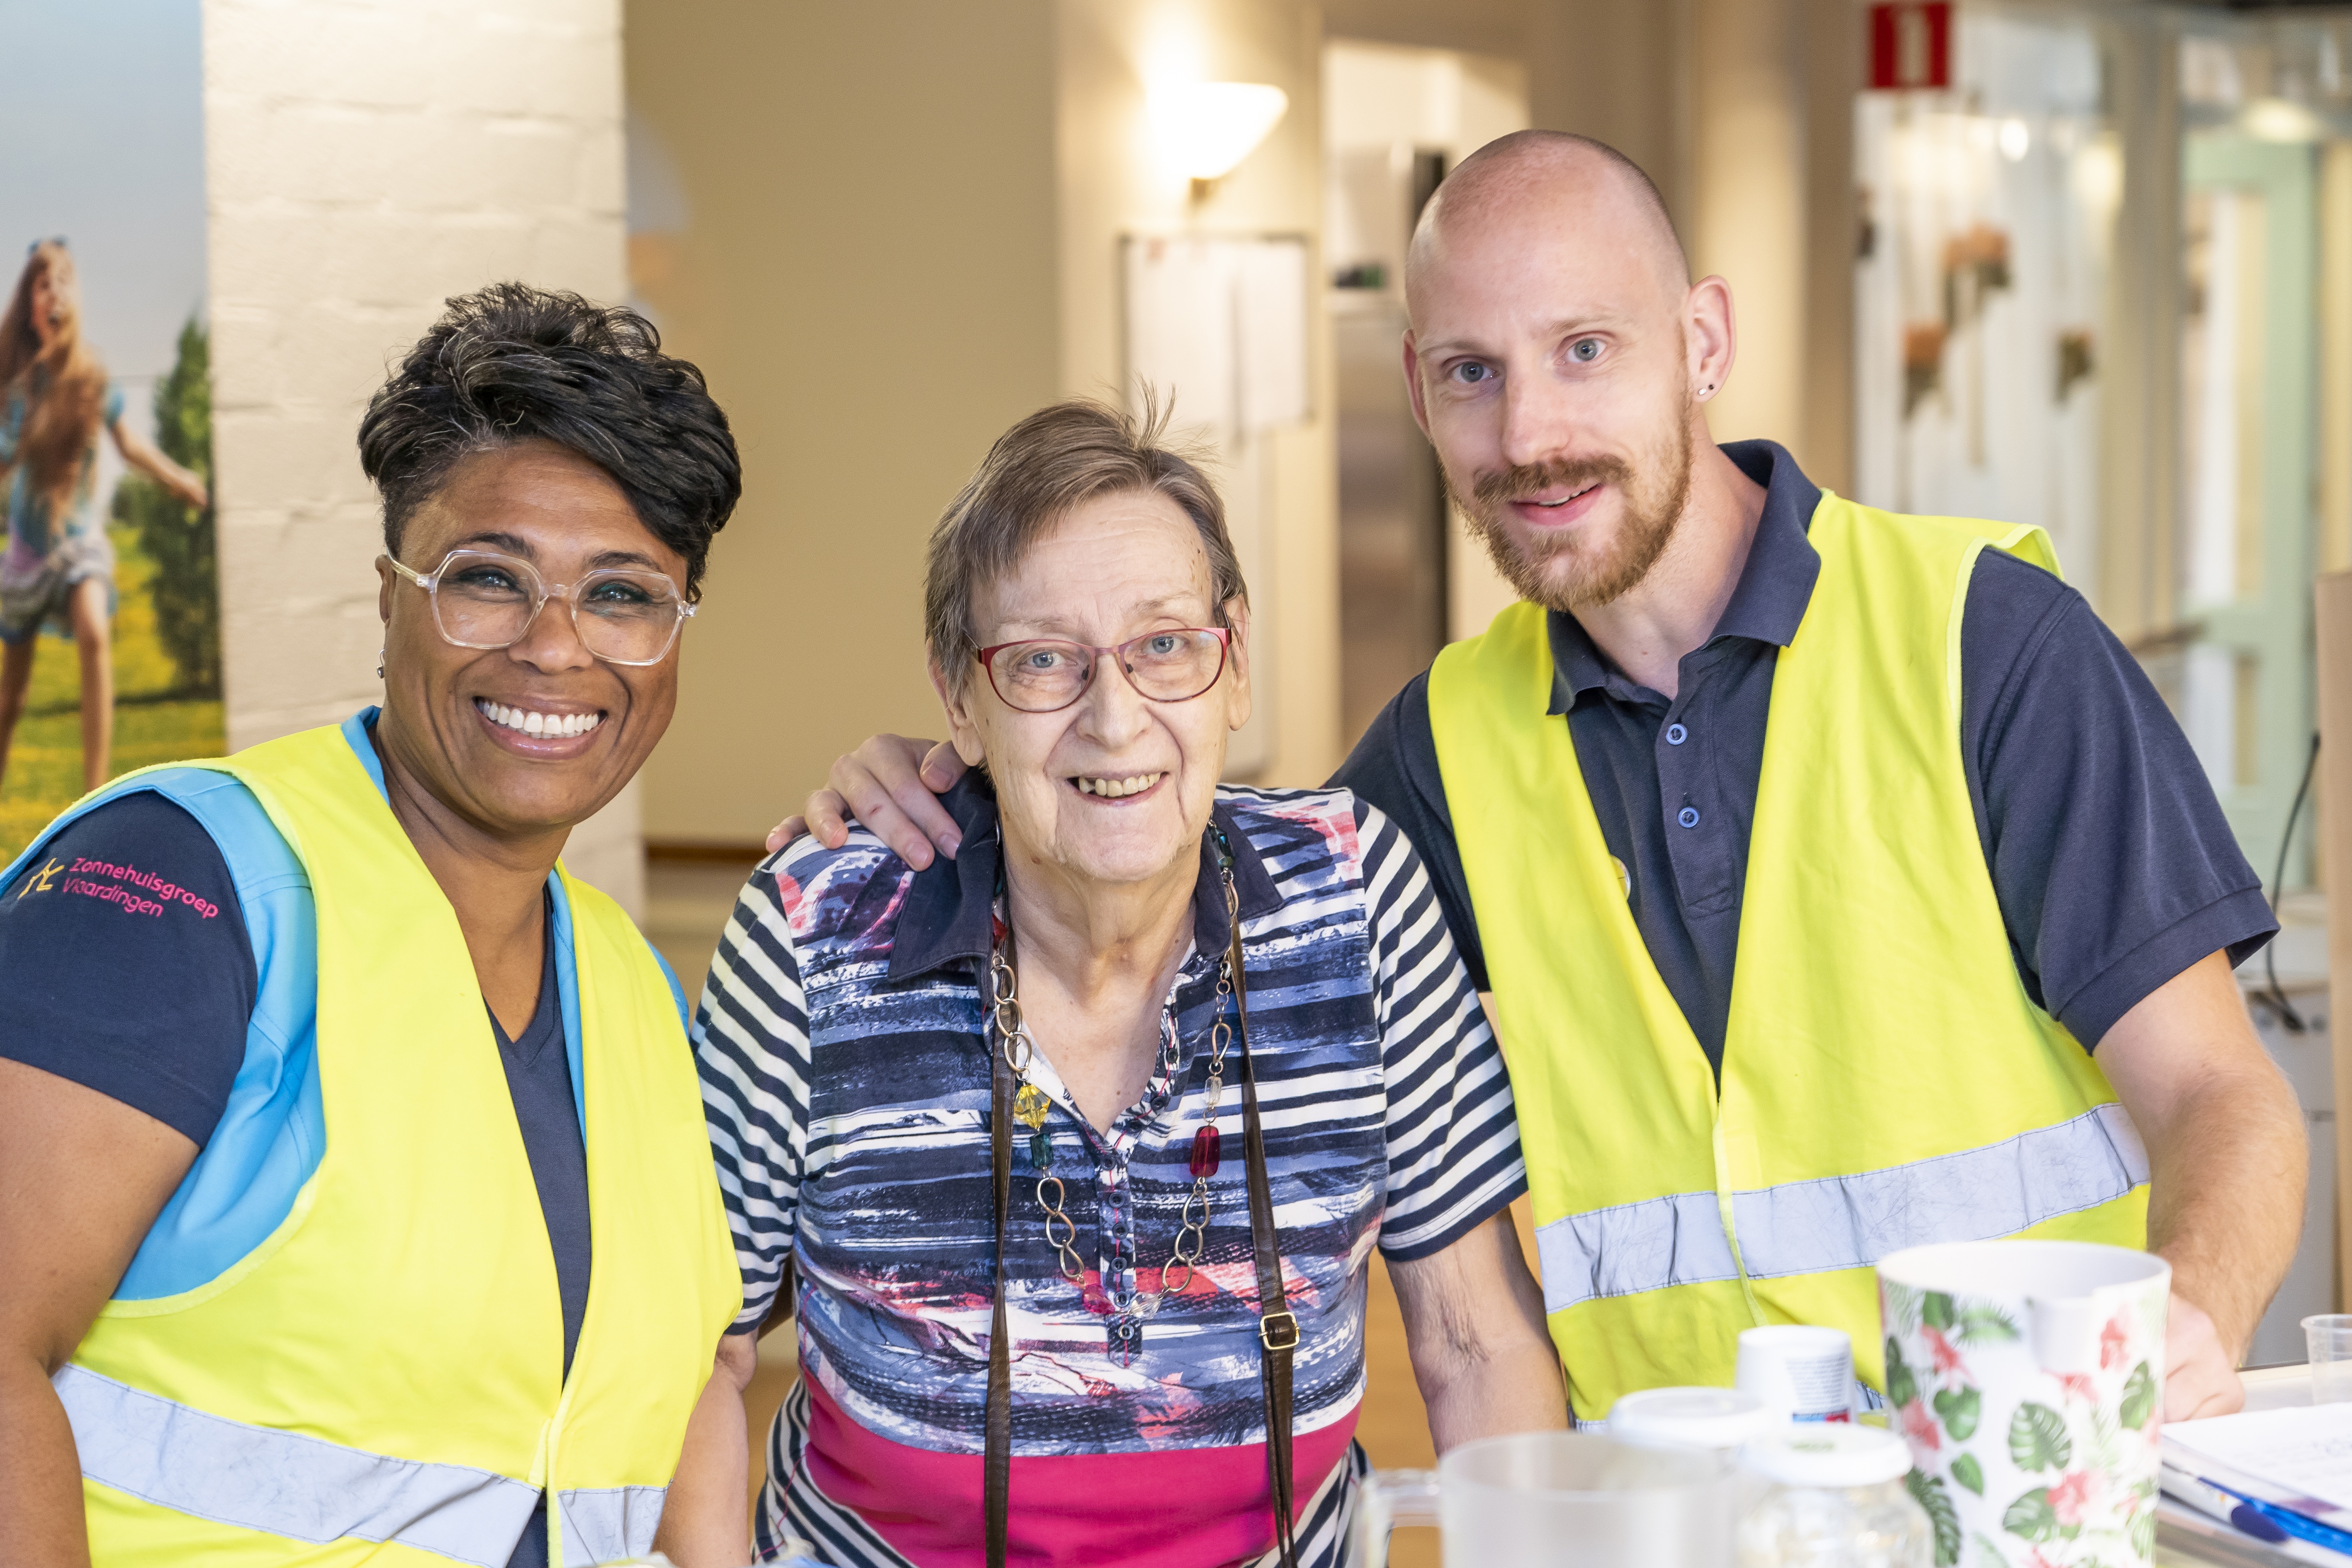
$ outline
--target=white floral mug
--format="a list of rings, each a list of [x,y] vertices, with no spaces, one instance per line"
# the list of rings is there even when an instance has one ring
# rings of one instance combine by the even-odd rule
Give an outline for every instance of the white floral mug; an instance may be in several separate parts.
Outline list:
[[[1878,1264],[1890,1425],[1908,1441],[1916,1466],[1906,1483],[1934,1522],[1938,1568],[2147,1568],[2154,1550],[2169,1264],[2147,1253],[2089,1243],[2019,1240],[1934,1245],[1896,1252]]]

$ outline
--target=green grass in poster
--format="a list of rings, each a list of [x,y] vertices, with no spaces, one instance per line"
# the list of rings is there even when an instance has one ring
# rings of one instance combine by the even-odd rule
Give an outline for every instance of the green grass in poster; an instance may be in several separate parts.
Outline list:
[[[109,531],[118,556],[113,652],[117,702],[110,773],[115,776],[156,763],[221,755],[225,749],[224,709],[218,699],[188,700],[177,695],[177,670],[157,637],[155,612],[147,586],[155,564],[142,552],[136,531],[115,523]],[[49,820],[82,795],[79,723],[79,664],[78,648],[68,638],[41,635],[26,714],[18,728],[0,790],[0,865],[13,858]]]

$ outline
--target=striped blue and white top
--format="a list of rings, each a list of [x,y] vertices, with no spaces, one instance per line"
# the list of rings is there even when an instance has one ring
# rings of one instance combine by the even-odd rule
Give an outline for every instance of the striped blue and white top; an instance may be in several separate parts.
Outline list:
[[[965,830],[962,853],[919,874],[861,829],[837,852],[800,839],[753,874],[724,933],[695,1023],[711,1134],[744,1278],[743,1331],[764,1321],[788,1259],[798,1267],[798,1339],[805,1381],[771,1435],[760,1539],[794,1531],[838,1564],[978,1563],[986,1359],[996,1268],[990,1183],[990,1061],[981,1007],[999,863],[992,804],[969,787],[948,797]],[[1335,1563],[1352,1483],[1349,1441],[1363,1385],[1363,1310],[1370,1249],[1403,1261],[1439,1252],[1508,1205],[1526,1185],[1505,1067],[1414,850],[1384,816],[1346,792],[1228,790],[1214,809],[1234,855],[1255,1062],[1288,1302],[1301,1327],[1294,1384],[1303,1563]],[[1013,1350],[1013,1558],[1059,1561],[1218,1563],[1255,1558],[1269,1541],[1255,1279],[1247,1221],[1236,1059],[1227,1059],[1204,1258],[1192,1280],[1141,1318],[1130,1293],[1157,1294],[1192,1182],[1187,1160],[1208,1110],[1209,1044],[1228,921],[1214,860],[1205,843],[1189,952],[1168,1002],[1169,1049],[1140,1099],[1101,1132],[1076,1110],[1044,1045],[1030,1079],[1048,1095],[1045,1173],[1034,1169],[1027,1126],[1019,1127],[1003,1272]],[[1035,1193],[1042,1174],[1059,1177],[1087,1271],[1077,1285],[1059,1273]]]

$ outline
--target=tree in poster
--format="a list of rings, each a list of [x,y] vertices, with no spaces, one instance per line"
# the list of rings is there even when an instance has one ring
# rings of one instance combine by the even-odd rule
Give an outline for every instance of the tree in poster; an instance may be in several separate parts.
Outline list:
[[[119,487],[113,502],[114,520],[132,530],[156,568],[147,586],[154,609],[157,638],[178,671],[177,696],[217,699],[221,685],[216,538],[213,506],[197,510],[143,475],[132,474]],[[212,420],[208,331],[192,318],[181,330],[174,366],[154,389],[155,445],[167,456],[201,477],[208,492],[212,483]]]

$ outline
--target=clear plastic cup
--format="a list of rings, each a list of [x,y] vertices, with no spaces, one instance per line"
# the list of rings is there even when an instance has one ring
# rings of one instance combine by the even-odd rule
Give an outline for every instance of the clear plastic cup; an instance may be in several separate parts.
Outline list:
[[[1697,1450],[1633,1447],[1594,1432],[1547,1432],[1486,1438],[1459,1446],[1442,1458],[1438,1472],[1375,1472],[1360,1499],[1350,1560],[1370,1568],[1382,1568],[1391,1526],[1435,1523],[1441,1531],[1446,1568],[1717,1568],[1731,1559],[1733,1515],[1732,1474],[1720,1455]]]
[[[2352,1401],[2352,1314],[2324,1314],[2303,1318],[2312,1376],[2312,1397],[2314,1405]]]

